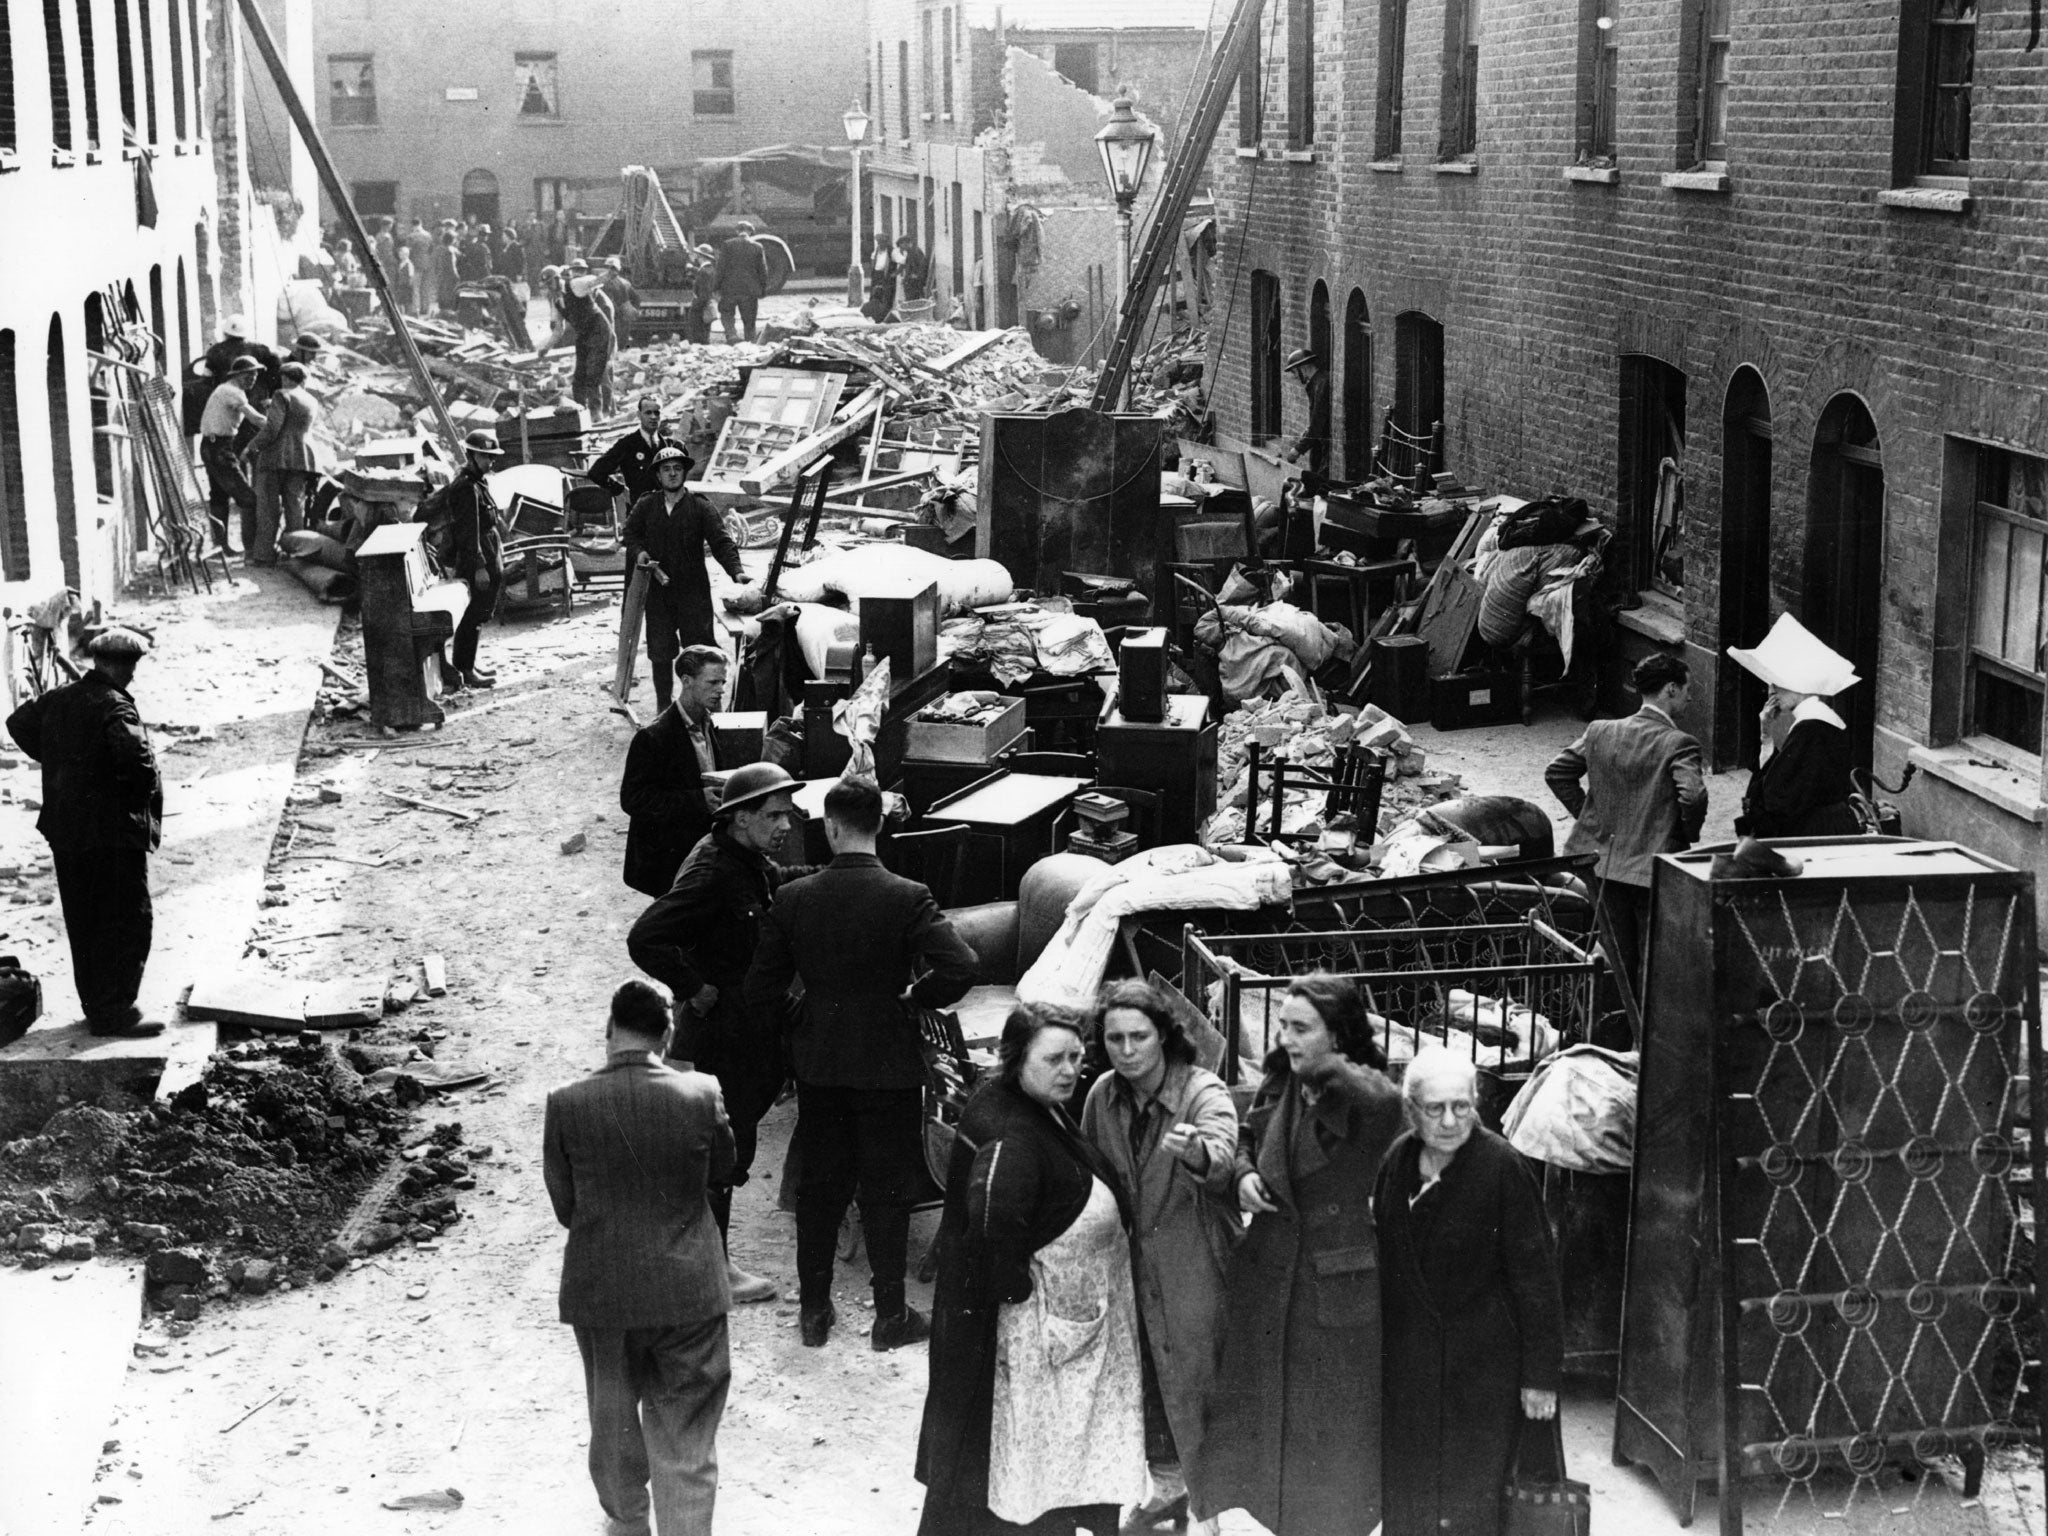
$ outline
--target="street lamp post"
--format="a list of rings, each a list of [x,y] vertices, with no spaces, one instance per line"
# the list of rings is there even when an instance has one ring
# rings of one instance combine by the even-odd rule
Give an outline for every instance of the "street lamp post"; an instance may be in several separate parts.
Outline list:
[[[1094,137],[1117,209],[1118,235],[1117,291],[1119,316],[1130,300],[1133,208],[1154,148],[1154,130],[1137,119],[1128,89],[1113,102],[1111,116]]]
[[[843,115],[842,120],[851,153],[849,196],[851,256],[847,282],[848,306],[859,308],[864,300],[865,263],[863,247],[861,155],[871,121],[857,100]]]

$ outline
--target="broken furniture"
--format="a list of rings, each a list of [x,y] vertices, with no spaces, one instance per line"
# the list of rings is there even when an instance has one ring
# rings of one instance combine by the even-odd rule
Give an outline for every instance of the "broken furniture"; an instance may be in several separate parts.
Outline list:
[[[1161,424],[1157,419],[1073,408],[1052,414],[991,414],[983,417],[975,554],[1002,562],[1018,586],[1039,591],[1056,590],[1065,571],[1102,572],[1134,578],[1142,591],[1159,591],[1159,566],[1176,558],[1173,514],[1159,505]]]
[[[392,523],[375,529],[356,552],[371,720],[381,727],[411,727],[441,723],[446,716],[439,704],[441,647],[450,638],[469,601],[468,589],[461,581],[436,579],[424,547],[425,524]]]

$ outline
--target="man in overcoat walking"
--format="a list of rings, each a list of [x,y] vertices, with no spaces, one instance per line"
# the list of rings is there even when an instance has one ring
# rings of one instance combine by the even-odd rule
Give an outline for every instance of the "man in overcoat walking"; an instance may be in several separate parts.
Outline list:
[[[668,443],[653,455],[658,488],[639,499],[631,508],[622,536],[629,572],[644,565],[651,570],[645,613],[645,638],[659,708],[668,708],[673,664],[683,646],[714,643],[711,589],[704,560],[707,549],[737,584],[746,580],[739,553],[720,515],[684,485],[692,461],[681,448]]]
[[[140,1039],[162,1033],[163,1023],[143,1020],[136,1002],[153,938],[153,910],[148,881],[148,858],[160,842],[163,811],[162,778],[129,689],[148,642],[132,631],[116,628],[97,635],[88,647],[94,663],[84,678],[27,701],[8,719],[7,728],[24,753],[42,765],[42,807],[36,824],[50,845],[77,989],[91,1034]]]
[[[755,237],[755,225],[744,219],[737,224],[735,234],[721,244],[715,271],[715,281],[724,340],[729,346],[741,339],[735,325],[736,316],[743,327],[744,340],[755,341],[759,301],[767,292],[769,277],[765,251]]]
[[[707,1187],[729,1176],[734,1147],[716,1079],[666,1065],[671,1001],[659,986],[633,979],[613,995],[606,1033],[608,1064],[596,1074],[548,1094],[544,1124],[543,1173],[555,1214],[568,1231],[559,1296],[560,1319],[573,1327],[584,1363],[590,1424],[589,1469],[605,1514],[627,1533],[650,1536],[649,1513],[662,1536],[710,1536],[717,1483],[716,1436],[731,1382],[724,1259],[707,1203]]]

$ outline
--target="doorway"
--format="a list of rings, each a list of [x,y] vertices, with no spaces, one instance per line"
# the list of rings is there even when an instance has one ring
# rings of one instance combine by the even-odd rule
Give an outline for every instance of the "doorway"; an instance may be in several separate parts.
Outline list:
[[[1880,633],[1885,483],[1880,439],[1874,422],[1861,398],[1844,392],[1831,399],[1818,420],[1810,464],[1802,623],[1851,662],[1862,681],[1830,702],[1848,726],[1853,762],[1868,770],[1873,759]]]
[[[59,548],[66,586],[75,591],[81,590],[76,483],[68,391],[69,377],[61,316],[53,314],[49,325],[46,352],[46,386]]]
[[[1769,540],[1773,434],[1768,388],[1756,369],[1746,366],[1736,370],[1725,397],[1722,430],[1722,488],[1719,634],[1722,646],[1757,644],[1770,625]],[[1759,716],[1767,690],[1755,675],[1723,658],[1718,665],[1713,759],[1717,769],[1757,767],[1760,738]]]
[[[1362,291],[1354,288],[1347,299],[1342,392],[1342,428],[1345,476],[1354,483],[1370,478],[1372,471],[1373,400],[1373,340],[1368,307]]]
[[[1389,471],[1402,479],[1435,471],[1434,435],[1444,416],[1444,330],[1440,323],[1421,311],[1408,311],[1397,315],[1395,325],[1396,365],[1394,423],[1399,435],[1390,440]]]
[[[464,176],[461,189],[461,215],[466,220],[473,218],[496,227],[500,222],[500,208],[499,185],[495,174],[486,169],[474,169]]]

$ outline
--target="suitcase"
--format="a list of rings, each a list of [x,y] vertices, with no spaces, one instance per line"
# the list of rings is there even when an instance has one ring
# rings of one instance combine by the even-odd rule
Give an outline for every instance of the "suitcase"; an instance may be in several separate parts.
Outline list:
[[[1477,671],[1436,677],[1431,682],[1430,724],[1441,732],[1484,726],[1521,723],[1520,675],[1512,672]]]

